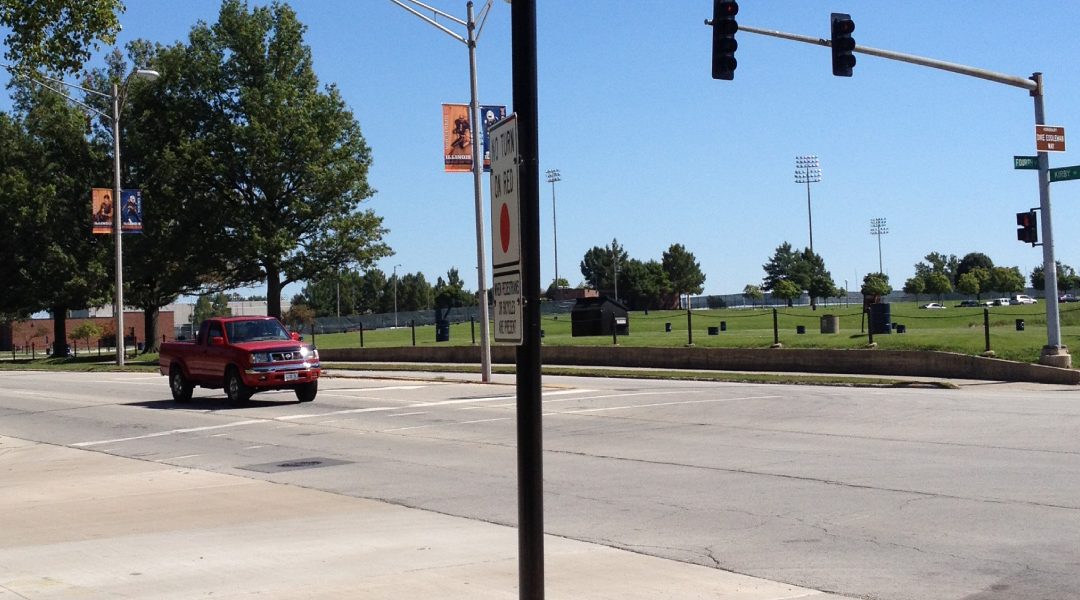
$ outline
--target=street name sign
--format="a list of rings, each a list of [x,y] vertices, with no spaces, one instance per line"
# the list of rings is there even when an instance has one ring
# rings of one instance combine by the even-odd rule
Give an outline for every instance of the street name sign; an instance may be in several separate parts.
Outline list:
[[[491,170],[490,175],[492,260],[494,313],[494,338],[495,343],[521,345],[523,341],[523,301],[521,267],[521,242],[519,178],[518,129],[515,113],[491,126],[489,133],[491,145]]]
[[[1049,178],[1051,182],[1070,180],[1080,179],[1080,165],[1068,167],[1058,168],[1049,170]]]
[[[1037,156],[1014,156],[1014,169],[1027,169],[1036,170],[1039,168]]]
[[[1066,151],[1065,131],[1064,127],[1057,126],[1035,125],[1036,148],[1040,152],[1062,152]]]

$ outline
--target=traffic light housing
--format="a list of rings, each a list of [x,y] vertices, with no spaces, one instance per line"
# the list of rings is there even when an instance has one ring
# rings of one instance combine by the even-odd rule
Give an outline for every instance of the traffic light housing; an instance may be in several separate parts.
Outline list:
[[[853,53],[856,45],[852,35],[856,25],[848,13],[831,13],[831,39],[832,71],[834,76],[851,77],[856,63],[856,58]]]
[[[1016,223],[1018,227],[1017,234],[1017,240],[1028,243],[1034,246],[1038,243],[1037,220],[1036,212],[1034,209],[1026,212],[1016,213]]]
[[[738,46],[735,36],[738,30],[738,24],[735,18],[739,10],[738,3],[734,0],[713,0],[713,19],[711,23],[713,29],[712,36],[713,40],[712,51],[712,79],[733,80],[737,62],[734,56]]]

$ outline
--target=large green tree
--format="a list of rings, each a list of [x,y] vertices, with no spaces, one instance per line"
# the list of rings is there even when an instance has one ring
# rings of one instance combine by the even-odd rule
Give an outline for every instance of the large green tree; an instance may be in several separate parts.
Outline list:
[[[120,27],[118,16],[125,9],[121,0],[0,0],[0,27],[6,30],[4,58],[30,71],[74,72],[89,58],[90,52],[101,42],[112,44]]]
[[[438,277],[433,292],[435,307],[442,309],[476,305],[476,295],[465,289],[465,284],[456,268],[449,268],[446,281],[442,277]]]
[[[764,266],[765,276],[761,284],[764,290],[772,291],[780,281],[792,279],[800,257],[799,253],[787,241],[776,248],[774,254]]]
[[[289,283],[309,279],[334,268],[365,268],[391,251],[381,240],[386,231],[375,212],[359,208],[374,192],[366,182],[372,155],[352,114],[333,85],[321,89],[312,66],[311,50],[303,42],[305,29],[289,6],[278,2],[252,9],[242,0],[224,0],[215,25],[198,24],[190,35],[192,56],[207,62],[202,68],[210,80],[189,101],[209,104],[217,114],[207,125],[206,140],[216,163],[213,183],[237,254],[247,259],[266,283],[269,314],[280,316],[280,290]]]
[[[1075,289],[1080,287],[1080,276],[1078,276],[1074,268],[1059,261],[1056,261],[1057,286],[1060,292]],[[1033,269],[1030,275],[1031,286],[1040,291],[1045,290],[1045,277],[1043,265],[1039,265]]]
[[[928,282],[929,276],[933,273],[941,273],[945,275],[951,283],[955,282],[956,276],[960,261],[955,255],[947,255],[936,252],[931,252],[925,256],[925,261],[915,264],[915,275],[921,277]]]
[[[603,247],[596,246],[587,251],[580,264],[580,269],[586,283],[591,287],[603,293],[614,293],[616,272],[623,269],[629,260],[629,256],[625,249],[618,243],[617,239],[613,239],[610,245]]]
[[[671,286],[668,279],[668,274],[660,262],[653,260],[645,262],[635,259],[630,259],[620,268],[619,277],[620,284],[619,289],[620,298],[633,310],[668,308],[665,304],[665,296],[670,297]]]
[[[671,291],[677,294],[700,294],[704,289],[703,285],[706,278],[705,274],[701,271],[700,265],[694,255],[681,244],[676,243],[671,245],[668,250],[663,253],[661,262],[664,272],[667,276]]]

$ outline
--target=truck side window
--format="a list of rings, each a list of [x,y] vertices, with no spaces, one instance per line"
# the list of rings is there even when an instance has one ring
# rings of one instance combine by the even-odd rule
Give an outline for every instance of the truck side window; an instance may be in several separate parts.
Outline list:
[[[208,339],[216,337],[223,337],[223,331],[220,323],[215,322],[210,324],[208,331]]]

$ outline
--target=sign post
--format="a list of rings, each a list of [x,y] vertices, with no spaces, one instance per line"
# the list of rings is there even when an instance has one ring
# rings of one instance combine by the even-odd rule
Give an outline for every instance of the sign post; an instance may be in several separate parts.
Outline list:
[[[493,296],[494,302],[494,342],[517,345],[523,344],[523,312],[521,271],[521,214],[518,166],[519,160],[517,119],[515,114],[496,123],[490,130],[491,156],[490,194],[491,199]]]

